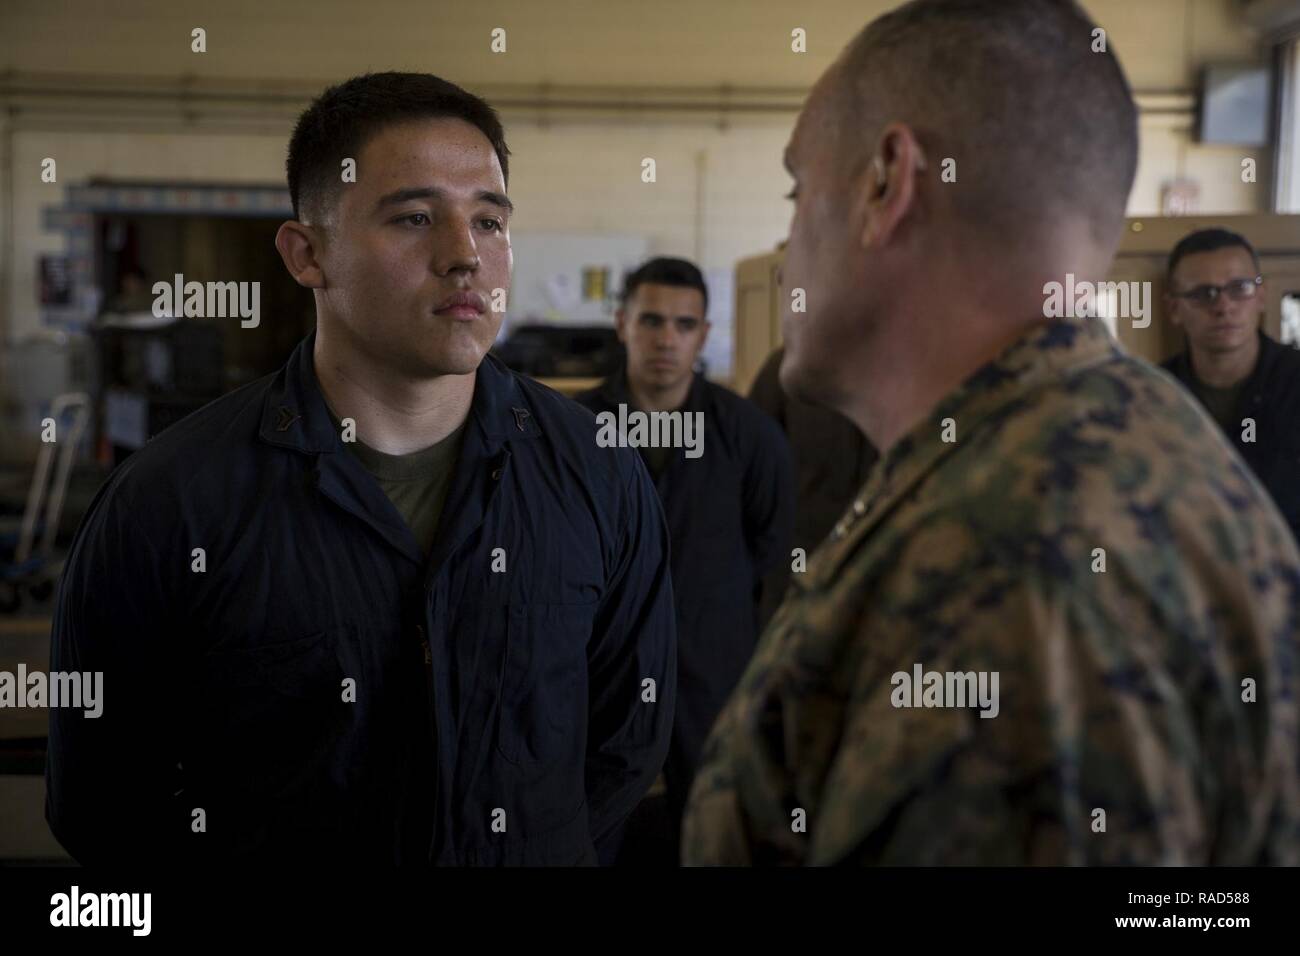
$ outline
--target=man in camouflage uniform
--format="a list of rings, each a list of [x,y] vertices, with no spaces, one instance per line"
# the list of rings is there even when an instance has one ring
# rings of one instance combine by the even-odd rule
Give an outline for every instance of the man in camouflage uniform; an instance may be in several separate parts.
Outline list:
[[[707,743],[684,828],[686,864],[1239,864],[1300,862],[1300,739],[1297,735],[1300,556],[1275,506],[1213,424],[1167,375],[1121,351],[1100,319],[1045,319],[1047,282],[1104,275],[1118,238],[1136,159],[1136,114],[1125,78],[1112,54],[1093,51],[1093,25],[1074,4],[1041,0],[918,0],[870,25],[811,92],[786,155],[798,193],[782,282],[806,291],[807,312],[783,316],[787,350],[782,385],[845,413],[884,451],[881,462],[782,605]],[[990,676],[994,706],[979,709],[903,686],[915,671]],[[940,178],[949,157],[959,173]]]

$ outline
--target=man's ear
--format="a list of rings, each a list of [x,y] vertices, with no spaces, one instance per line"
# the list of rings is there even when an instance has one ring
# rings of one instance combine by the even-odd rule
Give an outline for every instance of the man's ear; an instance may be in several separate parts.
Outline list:
[[[319,230],[295,220],[283,222],[276,234],[275,245],[287,270],[300,286],[316,289],[324,288],[325,282],[322,268],[318,260],[322,240]]]
[[[618,307],[615,313],[615,328],[618,339],[621,343],[626,344],[625,313],[624,308]]]
[[[861,241],[864,247],[877,247],[889,241],[905,218],[915,210],[919,173],[926,168],[925,156],[911,128],[904,124],[895,122],[885,126],[871,160],[855,185],[855,190],[860,204],[862,229]]]

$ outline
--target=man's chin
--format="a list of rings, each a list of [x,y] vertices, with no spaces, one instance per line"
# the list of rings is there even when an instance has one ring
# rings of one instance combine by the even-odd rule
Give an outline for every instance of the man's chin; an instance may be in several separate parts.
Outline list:
[[[413,352],[404,357],[403,364],[414,377],[428,378],[450,375],[466,375],[474,373],[482,363],[487,350],[466,346],[460,346],[433,354],[422,351]]]
[[[1209,334],[1204,337],[1203,349],[1212,354],[1218,353],[1225,354],[1235,352],[1249,345],[1251,340],[1254,336],[1254,330],[1232,329],[1216,334]]]
[[[471,356],[448,356],[443,358],[438,362],[434,363],[435,374],[444,375],[468,375],[474,373],[482,363],[484,356],[484,352]]]

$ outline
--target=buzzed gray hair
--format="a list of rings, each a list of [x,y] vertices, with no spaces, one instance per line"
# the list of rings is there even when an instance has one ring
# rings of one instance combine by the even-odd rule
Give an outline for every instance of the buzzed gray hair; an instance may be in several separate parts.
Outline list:
[[[1074,0],[914,0],[870,23],[847,47],[840,61],[842,71],[833,94],[844,147],[862,153],[851,161],[865,163],[882,128],[893,120],[912,127],[937,177],[944,158],[955,159],[956,181],[946,186],[956,215],[986,231],[1031,241],[1063,216],[1084,216],[1097,243],[1112,250],[1118,241],[1138,159],[1137,110],[1127,78],[1106,37]]]

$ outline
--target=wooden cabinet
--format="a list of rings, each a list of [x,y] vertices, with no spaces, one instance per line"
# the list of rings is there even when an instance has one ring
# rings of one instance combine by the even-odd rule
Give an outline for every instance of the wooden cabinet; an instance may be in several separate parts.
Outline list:
[[[741,394],[747,394],[754,379],[771,352],[781,343],[779,269],[784,254],[780,250],[738,261],[736,266],[734,299],[736,312],[733,330],[733,362],[732,387]]]

